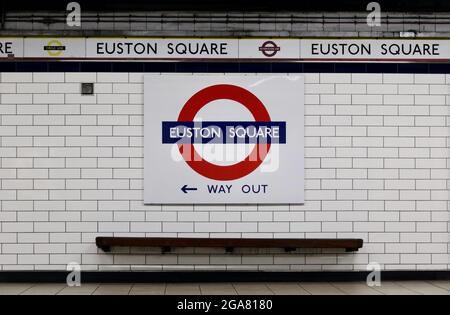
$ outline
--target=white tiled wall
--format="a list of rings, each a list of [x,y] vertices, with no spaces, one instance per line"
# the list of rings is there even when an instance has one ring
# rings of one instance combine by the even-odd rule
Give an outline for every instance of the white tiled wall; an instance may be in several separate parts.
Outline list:
[[[191,269],[330,270],[365,270],[368,262],[379,262],[387,269],[450,269],[449,199],[450,195],[450,74],[305,74],[305,149],[306,203],[301,206],[231,206],[144,206],[142,201],[143,151],[143,74],[133,73],[0,73],[0,158],[0,266],[1,270],[64,270],[68,262],[80,262],[85,270],[187,270]],[[337,250],[301,250],[288,254],[280,250],[248,250],[226,255],[222,250],[198,249],[181,249],[173,253],[161,255],[158,249],[121,248],[107,255],[96,248],[94,242],[96,235],[232,237],[359,237],[365,240],[364,248],[357,253],[347,253]],[[96,82],[94,96],[81,96],[79,82]]]

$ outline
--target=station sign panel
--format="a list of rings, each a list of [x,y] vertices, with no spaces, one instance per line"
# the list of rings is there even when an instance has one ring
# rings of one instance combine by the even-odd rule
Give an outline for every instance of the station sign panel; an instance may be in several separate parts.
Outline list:
[[[299,204],[304,203],[304,77],[298,74],[280,75],[246,74],[156,74],[144,76],[144,202],[148,204],[163,204],[167,203],[184,204],[262,204],[266,203]]]
[[[342,62],[349,61],[366,61],[370,62],[385,61],[407,61],[412,62],[435,61],[450,62],[450,39],[405,39],[319,38],[162,38],[140,37],[35,37],[0,37],[0,58],[21,59],[94,60],[251,60],[326,61]]]
[[[85,40],[82,38],[68,38],[36,37],[34,38],[27,38],[24,41],[24,58],[29,58],[69,59],[78,58],[85,55]]]

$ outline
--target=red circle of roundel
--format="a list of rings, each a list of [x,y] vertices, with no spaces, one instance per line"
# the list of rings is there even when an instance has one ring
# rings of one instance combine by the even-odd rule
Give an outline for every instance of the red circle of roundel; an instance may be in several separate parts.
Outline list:
[[[263,122],[271,122],[270,116],[262,102],[253,94],[244,88],[233,85],[225,84],[221,84],[208,87],[201,90],[192,96],[183,107],[178,118],[178,122],[192,122],[199,110],[209,103],[216,100],[225,99],[236,101],[244,106],[249,110],[256,121]],[[251,153],[243,160],[235,164],[224,166],[211,163],[203,159],[196,151],[193,144],[178,144],[179,151],[187,163],[193,170],[201,175],[210,179],[226,181],[239,179],[249,174],[259,167],[264,160],[270,149],[270,143],[266,144],[256,144]]]

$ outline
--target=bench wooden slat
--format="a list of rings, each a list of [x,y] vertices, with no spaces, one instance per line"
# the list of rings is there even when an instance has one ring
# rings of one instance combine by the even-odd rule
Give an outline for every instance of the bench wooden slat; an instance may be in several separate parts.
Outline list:
[[[230,249],[238,247],[249,248],[283,248],[292,250],[298,248],[342,248],[348,251],[356,251],[363,246],[363,239],[271,239],[249,238],[170,238],[148,237],[96,237],[96,245],[106,252],[110,251],[112,246],[152,247],[159,247],[169,249],[172,247],[222,247]]]

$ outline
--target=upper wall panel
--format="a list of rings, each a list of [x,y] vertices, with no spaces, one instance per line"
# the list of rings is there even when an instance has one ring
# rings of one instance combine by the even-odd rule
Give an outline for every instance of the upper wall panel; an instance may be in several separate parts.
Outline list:
[[[244,37],[400,37],[404,36],[427,37],[450,37],[450,13],[420,13],[382,12],[380,26],[370,27],[367,23],[367,12],[363,9],[357,12],[227,12],[157,11],[132,11],[100,12],[88,11],[81,8],[81,27],[69,27],[66,22],[66,11],[6,11],[0,23],[0,35],[24,36],[33,35],[39,35],[62,36],[66,35],[81,36],[149,36]]]

